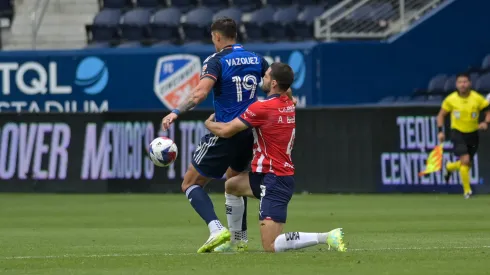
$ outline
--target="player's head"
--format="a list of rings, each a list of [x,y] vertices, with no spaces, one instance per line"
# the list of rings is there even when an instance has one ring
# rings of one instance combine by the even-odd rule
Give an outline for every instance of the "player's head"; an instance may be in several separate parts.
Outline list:
[[[470,91],[471,87],[471,82],[470,77],[468,74],[464,73],[461,73],[457,75],[456,82],[456,87],[459,93],[466,93]]]
[[[225,46],[237,43],[236,42],[237,34],[237,24],[232,18],[222,17],[213,22],[211,26],[211,32],[213,44],[215,45],[216,51],[221,51]]]
[[[294,73],[292,69],[289,65],[284,63],[276,62],[271,65],[265,74],[263,80],[262,89],[267,95],[271,92],[276,93],[281,93],[285,92],[289,89],[292,84],[294,80]]]

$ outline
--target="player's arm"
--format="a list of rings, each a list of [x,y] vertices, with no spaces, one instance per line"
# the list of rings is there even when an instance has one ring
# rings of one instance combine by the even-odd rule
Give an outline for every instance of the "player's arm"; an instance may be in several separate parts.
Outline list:
[[[444,124],[445,119],[447,115],[451,112],[452,108],[447,98],[442,102],[441,108],[437,116],[438,137],[438,138],[441,143],[444,142],[445,138],[445,135],[443,130]]]
[[[488,128],[488,124],[490,124],[490,104],[488,100],[482,97],[482,99],[480,104],[480,108],[481,112],[484,114],[484,119],[482,123],[480,123],[479,128],[483,130],[485,130]]]
[[[219,137],[228,138],[250,127],[259,127],[264,124],[267,119],[267,110],[261,102],[252,103],[242,115],[227,123],[220,123],[214,121],[214,114],[210,116],[206,122],[205,121],[205,126],[214,134]]]
[[[208,95],[212,89],[215,83],[215,80],[209,77],[205,77],[200,80],[198,84],[191,92],[187,98],[178,106],[176,110],[177,110],[178,114],[181,114],[188,111],[196,106],[206,99]]]
[[[226,138],[227,138],[231,137],[240,132],[250,127],[249,126],[243,121],[239,118],[235,118],[235,119],[227,123],[217,122],[214,121],[215,117],[213,113],[205,122],[205,125],[210,132],[219,137]]]
[[[205,100],[217,81],[221,73],[221,64],[219,59],[212,56],[208,57],[204,63],[201,78],[198,84],[185,99],[181,104],[169,114],[162,119],[162,129],[167,130],[173,122],[177,119],[179,115],[190,110]]]

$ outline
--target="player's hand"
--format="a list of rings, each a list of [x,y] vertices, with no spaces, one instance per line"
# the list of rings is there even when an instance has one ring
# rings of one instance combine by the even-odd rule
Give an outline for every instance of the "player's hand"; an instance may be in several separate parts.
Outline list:
[[[208,121],[214,122],[215,118],[215,113],[214,113],[212,114],[211,114],[207,120]]]
[[[481,130],[487,130],[488,128],[488,123],[484,122],[481,122],[479,125],[478,129]]]
[[[165,131],[168,129],[169,129],[170,125],[178,118],[178,115],[174,113],[170,113],[162,119],[162,130]]]
[[[438,135],[438,139],[440,143],[443,143],[445,140],[445,134],[441,132],[439,132]]]

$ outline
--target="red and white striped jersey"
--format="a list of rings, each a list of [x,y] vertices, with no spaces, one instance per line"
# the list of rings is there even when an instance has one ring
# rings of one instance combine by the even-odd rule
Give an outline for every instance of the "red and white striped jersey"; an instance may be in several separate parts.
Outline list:
[[[239,117],[242,122],[253,128],[254,140],[254,157],[252,163],[252,171],[259,173],[272,173],[278,176],[289,176],[294,175],[294,167],[291,156],[295,137],[295,107],[292,101],[285,95],[276,95],[271,96],[264,100],[260,100],[250,105],[246,111]]]

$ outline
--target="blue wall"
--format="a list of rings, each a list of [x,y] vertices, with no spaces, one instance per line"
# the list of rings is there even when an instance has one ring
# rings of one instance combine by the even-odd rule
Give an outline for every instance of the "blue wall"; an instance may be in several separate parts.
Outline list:
[[[455,74],[471,65],[478,66],[485,55],[490,52],[490,35],[488,31],[490,24],[490,1],[474,0],[456,0],[428,15],[410,30],[385,43],[373,42],[351,42],[318,44],[314,42],[263,44],[248,44],[246,48],[267,56],[271,60],[287,62],[294,68],[297,76],[293,91],[300,96],[302,106],[316,106],[338,104],[350,104],[374,102],[387,95],[408,95],[416,88],[425,87],[431,77],[438,73]],[[84,111],[93,112],[109,110],[157,110],[171,108],[177,104],[176,95],[182,94],[186,86],[193,86],[201,70],[201,62],[214,51],[213,46],[194,46],[144,49],[100,49],[65,51],[9,52],[0,53],[0,88],[0,111]],[[158,91],[170,92],[170,96],[164,101]],[[209,108],[213,105],[209,97],[201,107]]]

